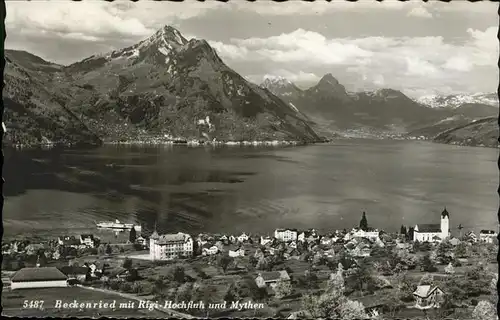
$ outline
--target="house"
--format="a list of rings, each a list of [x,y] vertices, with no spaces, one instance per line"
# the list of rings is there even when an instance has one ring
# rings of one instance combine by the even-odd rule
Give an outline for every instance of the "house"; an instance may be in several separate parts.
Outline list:
[[[297,240],[301,242],[313,242],[317,240],[318,240],[319,237],[316,230],[314,229],[309,229],[309,230],[301,232],[297,237]]]
[[[349,252],[350,254],[351,255],[355,257],[368,257],[371,255],[371,251],[370,246],[365,243],[361,242],[363,243],[359,243],[354,249]]]
[[[294,259],[294,258],[298,259],[300,256],[300,252],[295,248],[289,248],[283,253],[283,257],[286,259]]]
[[[67,281],[68,278],[65,274],[55,267],[37,267],[35,268],[24,268],[16,272],[11,279],[11,290],[19,289],[36,288],[66,287],[68,286]]]
[[[460,244],[462,242],[457,238],[453,238],[449,240],[449,243],[454,246],[456,246]]]
[[[298,232],[296,229],[276,229],[274,233],[274,238],[276,238],[278,240],[285,242],[297,240]]]
[[[255,280],[256,283],[259,288],[267,288],[269,287],[274,288],[279,280],[286,281],[290,281],[290,277],[285,269],[280,271],[276,271],[264,272],[259,273]]]
[[[414,227],[413,236],[413,241],[426,242],[439,242],[449,237],[450,233],[449,220],[450,220],[449,213],[445,207],[441,214],[441,224],[418,224]]]
[[[261,235],[260,240],[260,245],[264,246],[270,243],[272,243],[272,238],[268,237],[262,237]]]
[[[419,285],[413,293],[416,300],[415,308],[422,309],[420,310],[435,308],[439,308],[443,300],[443,296],[444,294],[442,290],[438,287],[429,285]]]
[[[330,249],[325,250],[323,253],[324,256],[328,258],[333,258],[335,255],[335,250],[332,248],[328,248]]]
[[[254,254],[254,256],[256,259],[260,259],[261,257],[265,257],[265,253],[263,249],[264,248],[257,248]]]
[[[237,241],[243,243],[248,241],[249,240],[249,236],[245,233],[242,233],[241,235],[237,237]]]
[[[332,245],[336,241],[333,237],[323,236],[320,240],[320,244],[328,246],[328,245]]]
[[[88,247],[94,248],[96,243],[96,241],[93,235],[91,234],[83,234],[81,235],[80,236],[80,243]]]
[[[297,248],[297,244],[296,241],[292,241],[288,243],[288,247],[291,248],[297,249],[295,248]]]
[[[25,247],[24,250],[28,255],[33,255],[37,254],[40,250],[44,250],[45,249],[45,245],[38,243],[32,243],[34,244],[30,244]]]
[[[75,266],[64,266],[60,268],[61,272],[62,272],[67,276],[68,280],[76,279],[77,280],[81,282],[85,281],[88,273],[90,276],[90,268],[82,266],[83,267]]]
[[[90,272],[92,277],[100,277],[104,272],[104,265],[101,263],[97,261],[96,262],[90,263],[89,264],[85,263],[85,267],[86,265],[89,269],[90,267]]]
[[[219,248],[218,247],[214,245],[211,246],[207,244],[202,248],[202,255],[206,256],[210,255],[214,255],[218,253],[219,252]]]
[[[235,248],[230,248],[228,252],[228,255],[231,257],[243,257],[245,254],[245,250],[243,248],[239,247]]]
[[[465,239],[467,239],[467,241],[474,243],[478,241],[478,237],[476,235],[473,231],[468,232],[465,236]]]
[[[144,237],[140,236],[138,236],[135,241],[136,243],[137,244],[143,247],[143,248],[147,248],[147,241]]]
[[[193,255],[193,240],[191,236],[187,234],[183,233],[159,235],[155,230],[150,238],[150,258],[153,260],[170,260],[180,256],[189,257]]]
[[[70,247],[78,249],[78,248],[83,247],[85,246],[79,241],[81,240],[77,239],[73,236],[61,236],[59,237],[58,238],[58,244],[65,247]]]
[[[497,237],[497,235],[495,231],[491,230],[481,230],[479,236],[479,241],[482,242],[489,243],[493,243],[495,238]]]
[[[354,229],[351,235],[352,235],[352,237],[366,238],[371,240],[373,241],[377,241],[375,240],[379,239],[380,234],[378,230],[370,231],[365,231],[361,229]]]
[[[236,241],[236,237],[235,237],[233,235],[229,236],[229,239],[228,239],[230,243],[235,243]]]

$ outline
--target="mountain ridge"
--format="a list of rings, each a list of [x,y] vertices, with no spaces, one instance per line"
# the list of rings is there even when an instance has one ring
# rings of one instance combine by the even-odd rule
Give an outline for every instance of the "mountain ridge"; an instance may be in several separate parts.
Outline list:
[[[50,95],[58,98],[58,107],[74,115],[103,141],[126,141],[148,136],[155,137],[176,136],[184,139],[219,140],[293,140],[305,142],[313,142],[322,140],[311,128],[303,115],[268,91],[249,82],[225,64],[214,49],[205,40],[185,39],[179,31],[166,25],[146,39],[132,46],[89,57],[67,66],[57,66],[58,70],[49,74],[41,72],[44,84],[51,89]],[[52,97],[45,96],[39,100],[47,105]],[[211,119],[210,128],[199,119]],[[26,72],[35,74],[37,71],[28,68]],[[36,91],[42,92],[43,88],[36,87]],[[36,82],[35,78],[27,82]],[[16,121],[9,117],[9,122]],[[11,86],[15,87],[16,83],[12,82]]]

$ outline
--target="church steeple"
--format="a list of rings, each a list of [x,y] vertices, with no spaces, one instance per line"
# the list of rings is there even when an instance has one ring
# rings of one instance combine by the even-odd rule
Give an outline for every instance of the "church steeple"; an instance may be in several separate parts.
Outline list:
[[[159,234],[157,232],[156,223],[155,221],[155,225],[154,230],[150,237],[152,239],[157,239],[159,238]]]
[[[441,218],[443,218],[447,217],[449,220],[449,213],[446,208],[446,207],[445,205],[444,209],[441,214]]]

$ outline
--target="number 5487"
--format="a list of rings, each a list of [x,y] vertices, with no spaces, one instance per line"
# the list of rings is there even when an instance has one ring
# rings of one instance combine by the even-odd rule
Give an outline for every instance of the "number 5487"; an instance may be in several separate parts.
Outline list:
[[[42,309],[43,307],[44,301],[42,300],[24,300],[23,305],[23,309]]]

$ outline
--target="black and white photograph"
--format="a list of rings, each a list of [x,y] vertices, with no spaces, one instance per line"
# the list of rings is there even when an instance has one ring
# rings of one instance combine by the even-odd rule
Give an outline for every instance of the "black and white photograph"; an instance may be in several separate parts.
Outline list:
[[[499,72],[499,3],[486,1],[270,1],[116,1],[5,1],[2,142],[3,158],[2,316],[45,318],[179,318],[374,319],[453,319],[498,320],[499,130]]]

